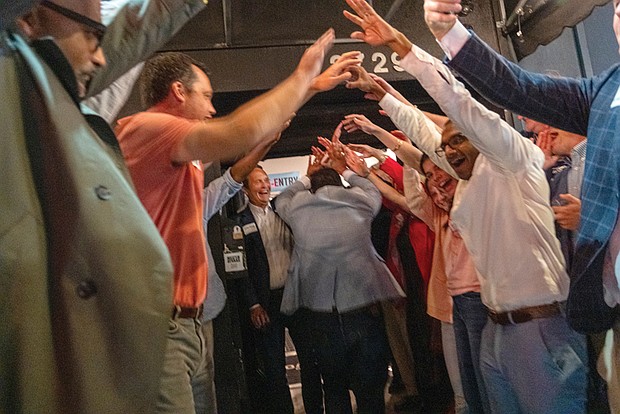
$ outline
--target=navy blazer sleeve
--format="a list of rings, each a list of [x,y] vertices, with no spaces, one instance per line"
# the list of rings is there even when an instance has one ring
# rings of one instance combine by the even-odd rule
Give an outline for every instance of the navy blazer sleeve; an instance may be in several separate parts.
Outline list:
[[[469,84],[488,100],[517,114],[549,124],[564,130],[586,135],[592,100],[606,77],[605,73],[595,78],[579,79],[556,77],[528,72],[500,55],[483,42],[479,37],[473,33],[471,37],[459,52],[447,65],[454,70]]]

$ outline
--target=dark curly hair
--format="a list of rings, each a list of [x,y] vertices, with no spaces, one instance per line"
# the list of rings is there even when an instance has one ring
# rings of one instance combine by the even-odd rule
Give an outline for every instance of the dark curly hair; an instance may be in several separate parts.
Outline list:
[[[170,87],[174,82],[179,81],[189,90],[197,78],[192,68],[192,65],[196,66],[206,73],[205,66],[184,53],[174,52],[169,52],[156,55],[147,61],[140,76],[139,80],[141,100],[145,108],[149,108],[163,101],[169,93]]]

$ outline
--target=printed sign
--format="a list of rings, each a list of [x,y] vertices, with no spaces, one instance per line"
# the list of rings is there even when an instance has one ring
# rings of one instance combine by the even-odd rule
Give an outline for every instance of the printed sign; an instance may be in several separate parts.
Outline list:
[[[290,172],[274,174],[269,174],[272,195],[277,194],[284,190],[284,189],[298,180],[300,175],[298,171],[293,171],[295,172]]]

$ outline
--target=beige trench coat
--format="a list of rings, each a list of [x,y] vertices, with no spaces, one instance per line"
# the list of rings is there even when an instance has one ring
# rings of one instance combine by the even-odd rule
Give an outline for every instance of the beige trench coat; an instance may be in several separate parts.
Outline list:
[[[0,32],[0,159],[1,166],[0,181],[0,413],[152,413],[158,389],[172,299],[172,267],[167,250],[156,228],[135,194],[120,157],[98,137],[86,122],[78,107],[49,68],[20,37]],[[111,25],[103,43],[111,70],[102,72],[94,84],[98,91],[155,50],[204,5],[200,0],[133,1]],[[35,152],[41,149],[41,162],[35,166],[43,178],[34,180],[27,143],[34,142]],[[43,189],[45,204],[42,209],[37,186]],[[131,19],[132,25],[125,25],[125,19]]]

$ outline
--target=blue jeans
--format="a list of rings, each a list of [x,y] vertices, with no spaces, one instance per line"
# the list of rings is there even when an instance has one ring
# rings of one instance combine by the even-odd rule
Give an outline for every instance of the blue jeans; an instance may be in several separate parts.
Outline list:
[[[387,370],[389,349],[379,305],[374,307],[340,314],[336,313],[308,312],[308,319],[321,373],[324,382],[325,404],[325,412],[331,414],[344,414],[351,413],[351,408],[348,390],[352,390],[355,396],[359,414],[383,413],[385,411],[384,390],[387,379]]]
[[[558,315],[553,317],[537,319],[514,325],[500,325],[489,320],[483,331],[481,350],[481,367],[493,413],[510,414],[577,414],[586,412],[587,354],[585,337],[577,333],[570,328],[564,315]]]
[[[482,303],[479,292],[467,292],[460,295],[453,296],[453,317],[459,368],[464,395],[471,414],[482,414],[491,412],[486,389],[480,367],[480,346],[483,329],[487,321],[487,309]]]

